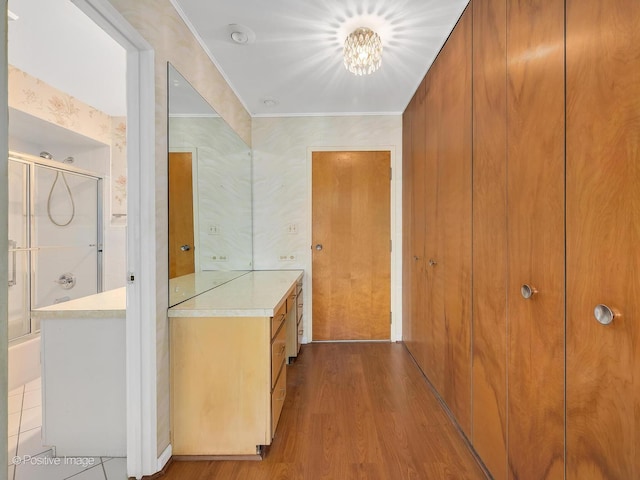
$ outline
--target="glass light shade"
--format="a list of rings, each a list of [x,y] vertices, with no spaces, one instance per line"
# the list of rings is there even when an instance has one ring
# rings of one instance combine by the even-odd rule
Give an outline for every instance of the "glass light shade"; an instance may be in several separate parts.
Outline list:
[[[370,29],[365,27],[361,27],[349,34],[345,41],[344,48],[344,66],[351,72],[356,75],[362,75],[374,73],[381,65],[382,49],[382,43],[379,35]]]

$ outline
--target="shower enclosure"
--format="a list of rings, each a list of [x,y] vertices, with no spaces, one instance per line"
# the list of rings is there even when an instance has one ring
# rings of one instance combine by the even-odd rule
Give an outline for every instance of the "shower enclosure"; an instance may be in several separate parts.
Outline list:
[[[31,317],[30,310],[101,292],[102,274],[102,179],[89,172],[73,167],[71,156],[63,163],[52,159],[43,153],[44,158],[20,154],[9,153],[8,183],[9,281],[8,285],[9,299],[9,341],[38,332],[39,326]]]

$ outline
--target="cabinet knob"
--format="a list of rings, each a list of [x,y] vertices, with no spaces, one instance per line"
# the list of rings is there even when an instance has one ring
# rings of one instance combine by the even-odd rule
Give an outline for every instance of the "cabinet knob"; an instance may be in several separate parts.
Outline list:
[[[191,249],[190,245],[186,244],[184,246],[183,244],[180,248],[181,251],[189,251]]]
[[[316,244],[315,248],[317,251],[321,251],[323,248],[322,244]]]
[[[604,325],[608,325],[612,323],[616,315],[612,309],[606,305],[600,304],[595,307],[594,312],[594,317],[600,324]]]
[[[523,284],[520,289],[522,297],[525,299],[530,299],[537,291],[535,288],[527,284]]]

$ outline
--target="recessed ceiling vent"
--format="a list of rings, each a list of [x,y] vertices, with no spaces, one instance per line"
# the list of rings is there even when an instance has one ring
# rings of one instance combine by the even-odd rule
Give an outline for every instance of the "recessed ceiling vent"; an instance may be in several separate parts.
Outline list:
[[[251,44],[255,42],[255,33],[248,27],[243,25],[237,24],[231,24],[227,26],[230,40],[233,42],[240,45],[244,45]]]

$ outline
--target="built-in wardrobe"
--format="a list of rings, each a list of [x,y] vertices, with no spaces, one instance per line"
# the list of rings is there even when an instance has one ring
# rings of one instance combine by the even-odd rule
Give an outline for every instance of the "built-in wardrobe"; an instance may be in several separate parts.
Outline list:
[[[633,0],[472,0],[403,114],[403,218],[404,240],[403,277],[403,332],[405,344],[494,479],[640,479],[640,27],[640,2]]]

